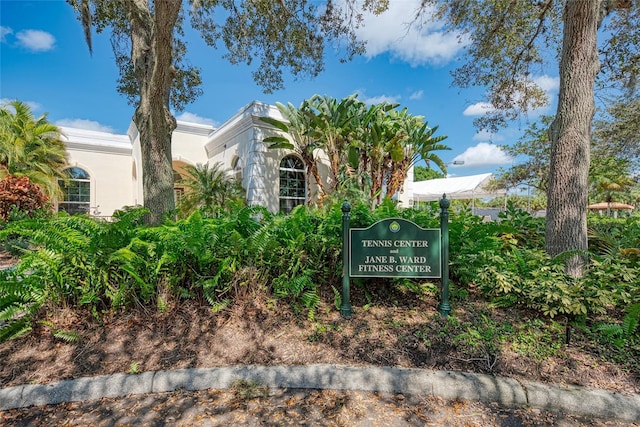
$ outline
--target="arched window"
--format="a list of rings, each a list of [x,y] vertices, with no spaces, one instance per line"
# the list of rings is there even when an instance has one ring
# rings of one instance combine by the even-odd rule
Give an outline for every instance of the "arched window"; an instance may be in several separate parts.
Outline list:
[[[180,199],[181,199],[185,192],[185,189],[182,183],[183,176],[178,172],[174,170],[173,172],[174,178],[174,202],[177,204]]]
[[[280,211],[287,214],[291,212],[293,208],[299,205],[305,204],[306,200],[306,187],[304,165],[301,159],[292,155],[290,155],[283,158],[280,164],[279,175],[279,205]]]
[[[77,167],[68,168],[70,178],[66,184],[63,180],[59,181],[63,194],[63,198],[58,204],[58,211],[64,211],[70,214],[84,213],[88,214],[90,210],[90,175],[84,170]]]

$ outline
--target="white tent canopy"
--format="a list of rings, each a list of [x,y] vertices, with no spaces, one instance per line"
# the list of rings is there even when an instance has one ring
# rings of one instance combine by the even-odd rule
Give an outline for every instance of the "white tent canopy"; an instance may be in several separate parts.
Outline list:
[[[427,180],[413,183],[413,197],[414,201],[433,201],[441,199],[444,193],[448,199],[471,199],[501,196],[506,194],[506,189],[501,189],[491,190],[486,188],[494,175],[490,173],[477,175]]]

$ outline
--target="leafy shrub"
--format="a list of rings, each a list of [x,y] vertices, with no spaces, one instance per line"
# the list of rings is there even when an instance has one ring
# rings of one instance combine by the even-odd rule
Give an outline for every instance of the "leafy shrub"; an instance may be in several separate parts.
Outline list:
[[[144,254],[136,253],[140,244],[135,238],[137,231],[136,225],[147,210],[136,209],[113,216],[117,219],[110,223],[97,221],[85,216],[71,216],[63,215],[50,219],[37,218],[11,222],[4,230],[0,230],[0,240],[8,235],[17,235],[27,239],[33,244],[33,249],[26,251],[15,268],[4,271],[0,289],[0,319],[7,322],[0,335],[12,336],[29,329],[31,323],[41,309],[54,305],[88,305],[94,313],[109,307],[118,308],[142,299],[147,301],[155,292],[150,287],[151,281],[132,267],[136,264],[150,265],[153,261]]]
[[[287,216],[278,215],[252,236],[249,247],[251,253],[256,257],[252,260],[268,279],[276,296],[297,299],[308,311],[309,318],[313,318],[317,306],[320,300],[318,288],[319,284],[332,284],[335,280],[335,272],[336,264],[339,259],[339,248],[335,245],[342,240],[326,238],[326,227],[334,231],[338,205],[334,205],[329,223],[324,225],[321,218],[316,215],[318,211],[299,205]]]
[[[501,231],[504,234],[512,234],[514,238],[519,241],[526,242],[526,247],[533,249],[544,249],[544,244],[545,222],[544,218],[533,218],[529,212],[515,207],[512,201],[509,201],[505,211],[498,214]]]
[[[466,284],[474,284],[488,297],[503,305],[519,304],[535,309],[545,315],[554,317],[560,314],[570,316],[585,316],[598,313],[605,313],[609,308],[629,304],[633,295],[640,293],[640,278],[637,260],[617,249],[600,250],[601,254],[589,253],[591,261],[583,277],[578,279],[566,275],[564,271],[564,258],[572,254],[562,254],[554,259],[550,258],[542,248],[544,240],[543,228],[544,224],[523,211],[511,207],[500,215],[500,221],[495,223],[481,223],[475,218],[470,218],[463,212],[451,223],[451,259],[454,275]],[[625,224],[606,222],[609,232],[621,237],[632,219]],[[600,248],[610,248],[614,239],[607,240],[600,238]],[[623,238],[626,244],[633,243],[637,236]]]
[[[40,187],[30,182],[29,178],[24,176],[20,177],[12,175],[8,175],[0,180],[0,220],[8,221],[11,219],[16,219],[22,216],[30,217],[43,210],[47,206],[49,198],[42,191]]]
[[[636,262],[640,268],[640,217],[633,217],[622,219],[594,216],[590,216],[588,223],[588,234],[590,251],[599,255],[607,255],[613,257],[624,257]]]
[[[485,314],[481,313],[475,324],[466,323],[461,326],[466,329],[453,337],[453,342],[457,344],[464,353],[468,354],[477,360],[486,363],[485,369],[492,371],[497,361],[501,346],[512,331],[512,327],[510,324],[498,323]]]
[[[510,342],[510,347],[517,353],[531,358],[538,362],[557,355],[563,347],[563,340],[557,338],[566,332],[564,325],[551,320],[548,324],[542,320],[537,318],[533,318],[519,325],[516,331],[509,336]]]
[[[119,310],[135,304],[155,304],[161,310],[169,310],[173,299],[196,298],[215,307],[225,307],[241,287],[248,286],[271,290],[276,297],[284,298],[312,318],[322,297],[335,301],[342,273],[342,201],[336,199],[321,209],[298,206],[289,216],[275,215],[260,207],[238,207],[215,218],[206,218],[198,211],[184,219],[148,229],[142,220],[146,210],[142,208],[125,209],[114,214],[114,222],[99,221],[85,216],[60,216],[52,218],[28,218],[7,223],[0,231],[0,240],[15,238],[30,243],[17,267],[0,273],[0,321],[8,322],[0,330],[0,338],[26,332],[40,309],[53,305],[85,305],[96,314],[105,309]],[[511,206],[497,222],[484,222],[467,209],[450,212],[450,263],[457,296],[469,293],[463,286],[474,286],[495,303],[507,306],[517,304],[532,308],[547,316],[583,317],[606,312],[613,307],[637,307],[640,284],[638,259],[624,251],[638,246],[638,235],[628,236],[627,229],[637,230],[639,222],[633,219],[595,222],[591,228],[598,231],[599,244],[590,256],[591,262],[584,277],[576,279],[564,274],[563,255],[552,259],[541,249],[544,223]],[[387,199],[377,209],[371,210],[365,201],[355,202],[351,209],[351,227],[367,227],[383,218],[400,216],[426,228],[439,228],[439,211],[403,210]],[[638,309],[626,313],[625,330],[637,330]],[[406,289],[421,290],[422,286],[409,284],[408,279],[390,282]],[[353,283],[361,286],[367,278]]]

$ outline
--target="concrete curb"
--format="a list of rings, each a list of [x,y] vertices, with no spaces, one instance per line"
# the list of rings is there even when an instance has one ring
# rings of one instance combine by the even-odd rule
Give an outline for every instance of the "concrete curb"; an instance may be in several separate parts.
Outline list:
[[[123,396],[134,394],[169,392],[180,388],[193,391],[207,389],[228,389],[236,380],[251,380],[271,388],[289,388],[351,390],[437,396],[448,400],[457,399],[498,403],[509,407],[528,406],[556,412],[640,422],[640,394],[627,395],[581,387],[563,387],[530,382],[521,382],[511,379],[471,373],[388,367],[360,367],[336,365],[308,365],[304,366],[240,366],[148,372],[137,375],[119,374],[67,380],[48,384],[24,385],[0,389],[0,411],[24,407]]]

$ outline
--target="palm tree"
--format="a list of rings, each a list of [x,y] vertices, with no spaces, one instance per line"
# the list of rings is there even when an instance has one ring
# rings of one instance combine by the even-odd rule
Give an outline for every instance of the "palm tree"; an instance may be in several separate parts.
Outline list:
[[[316,116],[310,105],[309,100],[304,100],[298,109],[289,102],[287,105],[277,102],[276,105],[286,121],[285,122],[269,117],[263,117],[261,120],[288,134],[291,138],[291,140],[284,136],[271,136],[264,139],[264,142],[269,143],[269,149],[275,149],[282,148],[292,150],[301,157],[305,165],[306,171],[308,176],[313,176],[319,189],[319,200],[322,200],[326,195],[326,189],[321,177],[318,166],[318,160],[316,156],[316,150],[322,147],[319,137],[322,136],[316,131],[314,123]],[[310,180],[307,183],[307,193],[311,195]],[[311,197],[308,202],[311,203]]]
[[[433,151],[451,149],[440,142],[447,136],[433,136],[438,127],[429,127],[422,116],[414,116],[408,113],[408,109],[396,110],[397,104],[382,103],[373,105],[355,112],[350,123],[352,131],[343,135],[347,135],[349,156],[348,163],[360,177],[367,177],[370,181],[368,191],[370,198],[378,203],[384,195],[393,196],[401,187],[411,166],[420,160],[434,163],[446,172],[446,165]],[[368,190],[363,185],[362,190]]]
[[[357,116],[363,112],[364,103],[358,100],[356,94],[339,100],[326,96],[315,95],[310,98],[310,104],[315,112],[315,128],[320,134],[321,147],[328,157],[332,181],[331,189],[336,190],[340,183],[340,171],[348,164],[347,157],[349,153],[349,140],[356,127],[352,123]]]
[[[237,201],[244,201],[244,192],[239,181],[232,177],[222,168],[222,164],[218,162],[212,165],[206,164],[188,165],[184,168],[185,176],[181,179],[181,183],[185,188],[185,192],[178,202],[178,208],[182,216],[187,216],[197,209],[201,209],[205,215],[206,214],[215,216],[220,210],[229,209],[230,202]]]
[[[393,196],[401,187],[411,166],[419,160],[436,163],[446,173],[446,165],[433,151],[450,149],[440,142],[447,136],[433,136],[438,127],[429,127],[422,116],[413,116],[405,109],[396,111],[397,104],[383,103],[368,106],[354,95],[338,100],[325,96],[314,95],[296,108],[292,105],[276,104],[287,122],[271,118],[262,118],[263,121],[288,134],[291,140],[281,135],[266,137],[263,142],[270,143],[269,148],[284,148],[294,150],[304,161],[308,175],[313,176],[318,184],[321,198],[327,193],[356,188],[368,196],[371,201],[379,203],[383,195]],[[329,165],[329,185],[327,190],[320,177],[316,150],[322,150],[327,157]]]
[[[369,195],[370,199],[379,202],[381,198],[384,185],[385,176],[388,172],[386,160],[388,156],[387,148],[396,142],[396,130],[388,112],[398,105],[383,103],[371,105],[367,108],[362,104],[361,110],[355,114],[351,124],[353,128],[349,135],[349,165],[356,171],[356,175],[360,181],[362,190]]]
[[[448,137],[446,136],[433,136],[439,126],[430,127],[422,116],[413,116],[408,114],[406,108],[399,112],[392,110],[393,114],[400,123],[403,137],[399,145],[390,150],[390,171],[386,185],[388,194],[392,195],[401,188],[402,184],[405,180],[410,167],[415,165],[418,161],[423,160],[428,164],[431,162],[435,163],[446,175],[446,163],[433,151],[446,150],[450,150],[449,146],[439,143]]]
[[[26,103],[19,101],[13,101],[0,107],[0,178],[7,175],[25,176],[33,183],[41,187],[44,193],[52,198],[62,194],[57,180],[66,178],[67,156],[65,144],[61,139],[61,130],[56,126],[48,122],[46,114],[35,118],[30,108]]]

